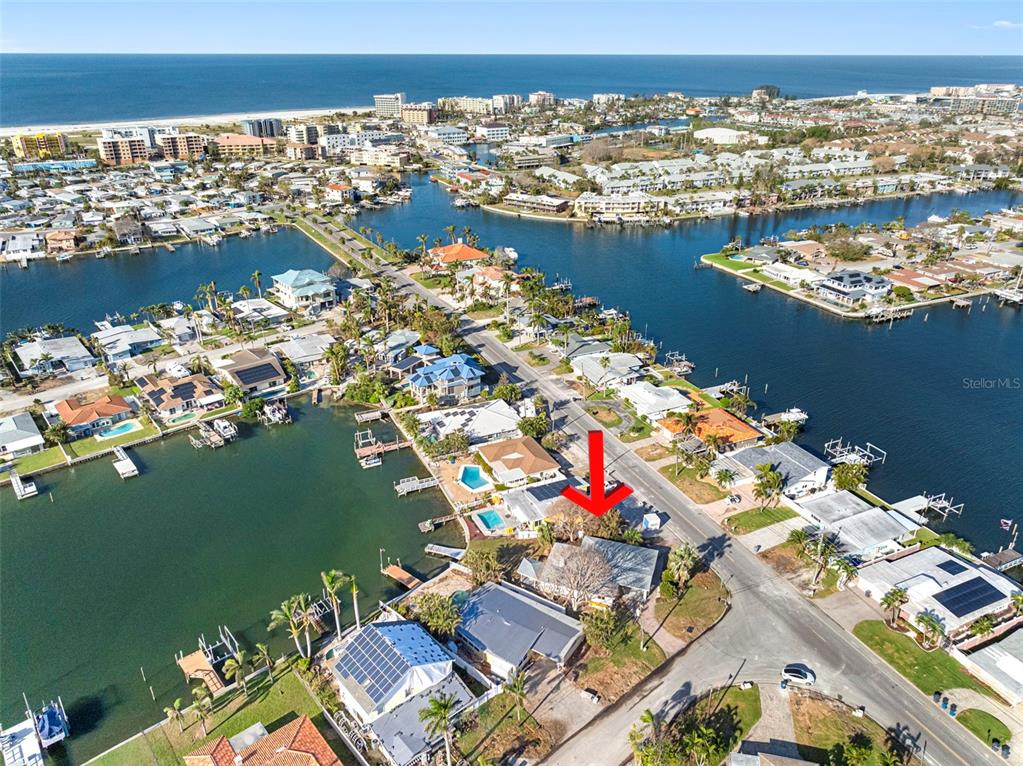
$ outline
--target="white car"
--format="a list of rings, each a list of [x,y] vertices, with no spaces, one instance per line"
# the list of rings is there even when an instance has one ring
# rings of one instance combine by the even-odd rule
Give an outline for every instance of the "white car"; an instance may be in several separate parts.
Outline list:
[[[784,666],[782,670],[782,679],[791,684],[799,684],[807,686],[812,686],[816,681],[816,676],[814,672],[804,665],[795,663]]]
[[[741,501],[741,496],[737,494],[733,494],[728,496],[726,500],[726,504],[731,505],[739,504]]]

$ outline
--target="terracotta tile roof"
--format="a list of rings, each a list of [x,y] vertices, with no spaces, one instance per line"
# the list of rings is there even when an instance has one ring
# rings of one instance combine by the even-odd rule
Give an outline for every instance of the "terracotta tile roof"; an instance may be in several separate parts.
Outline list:
[[[105,396],[93,402],[82,403],[75,399],[67,399],[59,401],[55,406],[57,413],[67,425],[80,425],[89,423],[101,418],[108,417],[131,411],[131,407],[122,396]]]
[[[242,134],[234,134],[229,133],[217,135],[215,142],[220,145],[255,146],[260,146],[270,144],[274,146],[277,142],[273,139],[259,137]]]
[[[500,471],[510,471],[518,468],[526,476],[557,469],[559,465],[533,437],[524,436],[486,445],[480,447],[479,452],[486,462]]]
[[[465,261],[478,260],[488,257],[486,253],[462,243],[457,243],[432,249],[428,252],[442,263],[451,263]]]
[[[235,753],[226,737],[220,736],[187,755],[183,759],[185,766],[234,766]]]

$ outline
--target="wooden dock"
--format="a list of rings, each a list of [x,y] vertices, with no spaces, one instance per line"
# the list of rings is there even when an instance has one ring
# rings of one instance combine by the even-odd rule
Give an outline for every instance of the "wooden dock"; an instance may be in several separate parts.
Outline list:
[[[425,553],[432,556],[439,557],[449,558],[455,561],[460,561],[466,553],[465,549],[439,545],[430,543],[425,546]]]
[[[389,577],[410,590],[422,584],[420,580],[405,570],[400,565],[394,564],[390,564],[381,570],[382,574]]]
[[[382,420],[386,413],[382,410],[376,410],[360,411],[355,414],[355,421],[360,424],[370,422]]]
[[[458,518],[458,514],[450,514],[432,518],[419,523],[418,527],[421,532],[426,533],[432,532],[436,527],[449,521],[452,521]]]
[[[438,486],[439,482],[437,478],[432,476],[424,478],[413,476],[401,479],[393,484],[395,490],[398,495],[402,497],[411,493]]]
[[[412,441],[404,440],[398,435],[393,441],[381,442],[376,438],[370,429],[364,431],[356,432],[355,437],[354,450],[356,457],[360,460],[367,457],[386,453],[410,447]]]
[[[176,661],[188,680],[194,679],[203,682],[214,697],[225,688],[224,683],[212,666],[203,650],[199,649],[187,655],[178,657]]]

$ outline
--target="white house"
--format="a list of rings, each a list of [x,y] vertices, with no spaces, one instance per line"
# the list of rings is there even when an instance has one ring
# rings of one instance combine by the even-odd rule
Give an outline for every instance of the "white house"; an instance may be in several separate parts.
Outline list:
[[[623,398],[632,403],[636,410],[637,414],[648,418],[652,421],[660,419],[670,412],[684,412],[688,410],[691,404],[690,400],[675,388],[667,386],[657,386],[645,381],[638,381],[618,388],[619,393]]]
[[[7,459],[20,457],[43,449],[45,442],[31,414],[26,411],[9,416],[0,418],[0,457]]]
[[[609,387],[619,389],[638,380],[644,365],[641,359],[634,354],[614,352],[597,354],[588,354],[571,358],[571,365],[574,374],[584,378],[597,388]]]
[[[57,372],[73,372],[94,366],[97,360],[84,346],[78,337],[68,336],[59,338],[49,338],[25,342],[15,347],[14,352],[19,362],[19,373],[24,376],[29,376]]]
[[[714,468],[726,467],[737,471],[741,479],[754,480],[757,466],[767,464],[782,476],[784,493],[791,497],[801,497],[824,489],[829,479],[831,465],[791,442],[783,442],[776,444],[740,449],[716,461]]]

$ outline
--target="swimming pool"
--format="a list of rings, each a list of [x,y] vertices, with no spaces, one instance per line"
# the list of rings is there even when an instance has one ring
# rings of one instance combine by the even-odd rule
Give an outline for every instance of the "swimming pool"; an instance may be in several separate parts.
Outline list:
[[[461,484],[471,491],[476,492],[489,488],[491,485],[490,481],[483,475],[480,467],[471,465],[463,465],[460,470],[458,480]]]
[[[121,435],[135,430],[137,424],[133,421],[125,421],[115,426],[109,427],[99,431],[97,435],[101,438],[109,438]]]
[[[493,531],[501,528],[505,526],[503,519],[495,510],[488,510],[478,513],[477,515],[488,531]]]

